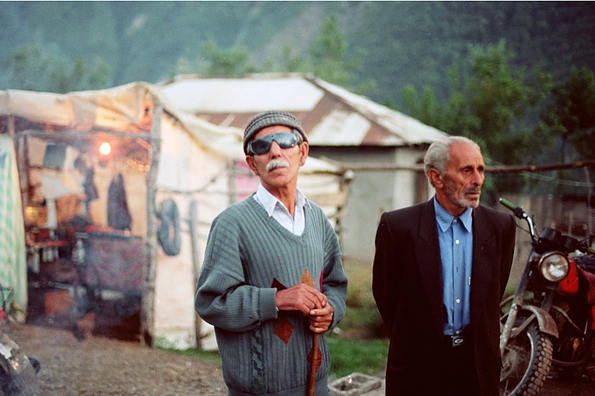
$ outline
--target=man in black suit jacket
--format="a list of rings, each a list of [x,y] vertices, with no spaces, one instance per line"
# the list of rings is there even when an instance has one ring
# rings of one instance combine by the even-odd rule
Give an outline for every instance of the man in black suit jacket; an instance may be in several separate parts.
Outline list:
[[[484,180],[484,163],[479,146],[471,140],[460,137],[450,137],[430,146],[424,160],[426,174],[436,191],[434,198],[425,203],[383,214],[378,227],[373,272],[373,293],[380,313],[390,333],[390,343],[386,375],[386,395],[451,396],[498,396],[501,361],[499,349],[499,304],[504,293],[513,260],[516,224],[512,216],[479,206],[480,191]]]

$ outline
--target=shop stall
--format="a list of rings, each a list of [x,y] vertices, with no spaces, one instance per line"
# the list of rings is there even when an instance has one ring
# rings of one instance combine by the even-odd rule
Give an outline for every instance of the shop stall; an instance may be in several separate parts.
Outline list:
[[[214,125],[173,108],[154,85],[134,83],[106,90],[70,93],[65,95],[19,91],[0,91],[0,135],[10,136],[15,146],[26,239],[29,290],[43,291],[33,306],[47,315],[68,315],[74,312],[84,330],[105,301],[121,301],[111,310],[124,318],[138,315],[139,337],[143,343],[183,349],[198,346],[209,349],[216,347],[212,331],[194,312],[193,300],[195,285],[211,222],[225,207],[253,192],[257,181],[243,165],[242,130]],[[301,171],[300,188],[321,205],[332,221],[338,220],[346,195],[346,181],[342,171],[327,163],[310,158]]]

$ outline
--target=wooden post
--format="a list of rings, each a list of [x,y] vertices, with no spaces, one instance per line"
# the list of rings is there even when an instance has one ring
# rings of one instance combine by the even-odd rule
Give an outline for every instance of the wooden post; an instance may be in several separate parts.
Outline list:
[[[199,236],[198,229],[198,201],[192,197],[190,204],[188,222],[189,224],[192,253],[192,257],[193,273],[194,277],[193,282],[195,286],[199,276],[201,264],[198,241]],[[194,315],[195,321],[195,338],[197,349],[202,349],[201,323],[201,319],[195,311]]]
[[[13,146],[16,154],[17,166],[19,180],[22,205],[23,212],[24,211],[29,202],[29,196],[28,192],[29,190],[30,176],[29,174],[30,170],[29,163],[28,144],[26,136],[17,136],[16,132],[14,115],[9,115],[8,120],[8,131],[13,140]]]
[[[142,304],[141,309],[141,333],[142,337],[141,341],[144,345],[152,347],[154,344],[154,327],[155,285],[157,258],[157,209],[156,202],[157,180],[161,140],[160,136],[161,132],[160,127],[161,126],[162,106],[158,99],[154,98],[154,106],[152,127],[150,135],[150,141],[151,147],[150,154],[150,168],[146,178],[147,188],[147,227],[146,238],[147,260],[146,264],[143,269]]]
[[[231,159],[227,161],[227,168],[229,169],[228,178],[229,195],[228,197],[229,205],[236,203],[237,193],[237,173],[236,169],[237,165],[235,160]]]

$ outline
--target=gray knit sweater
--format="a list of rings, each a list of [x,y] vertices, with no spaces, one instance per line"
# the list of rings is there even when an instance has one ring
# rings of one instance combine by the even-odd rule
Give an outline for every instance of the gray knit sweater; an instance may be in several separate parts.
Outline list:
[[[338,241],[333,229],[320,207],[311,202],[305,205],[305,229],[301,236],[294,235],[269,216],[261,205],[250,197],[224,210],[213,222],[209,236],[203,266],[198,280],[195,298],[195,308],[200,317],[215,326],[217,341],[223,364],[223,375],[231,395],[259,394],[264,395],[305,395],[310,365],[306,360],[312,346],[313,335],[306,317],[299,311],[276,311],[275,296],[277,288],[290,287],[300,282],[306,269],[317,282],[321,281],[323,292],[334,309],[333,328],[344,317],[347,288],[347,278],[343,269]],[[325,337],[320,335],[319,344],[324,359],[317,373],[316,395],[328,395],[327,378],[330,363],[330,358]]]

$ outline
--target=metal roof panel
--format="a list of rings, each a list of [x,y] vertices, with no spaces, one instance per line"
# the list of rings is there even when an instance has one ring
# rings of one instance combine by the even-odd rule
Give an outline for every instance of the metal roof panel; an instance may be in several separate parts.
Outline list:
[[[354,94],[338,86],[319,80],[315,82],[325,89],[343,99],[353,107],[397,136],[399,140],[410,144],[427,143],[444,138],[446,134],[411,117],[376,103],[362,96]]]
[[[312,129],[308,135],[309,143],[315,145],[328,145],[332,146],[337,145],[360,145],[365,136],[370,128],[370,121],[357,113],[335,110],[326,116]]]
[[[175,107],[212,121],[226,115],[218,124],[233,125],[240,128],[240,117],[251,116],[261,111],[274,110],[290,111],[297,115],[308,132],[310,143],[314,145],[345,146],[361,145],[366,146],[406,146],[429,143],[448,135],[417,120],[342,88],[305,74],[288,74],[272,73],[248,75],[240,78],[210,78],[198,76],[182,76],[169,83],[164,84],[162,90]]]
[[[306,112],[312,110],[324,95],[324,91],[302,78],[289,77],[276,79],[216,78],[209,79],[203,78],[192,80],[183,79],[164,86],[162,90],[176,108],[189,112],[212,113],[257,113],[269,110],[301,111]]]

